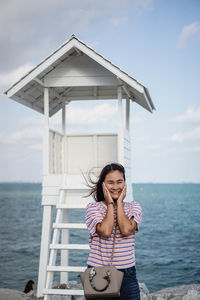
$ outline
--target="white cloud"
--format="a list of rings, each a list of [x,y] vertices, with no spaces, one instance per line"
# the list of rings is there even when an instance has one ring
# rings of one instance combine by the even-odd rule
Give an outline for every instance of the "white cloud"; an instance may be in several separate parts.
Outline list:
[[[144,110],[140,110],[136,112],[134,110],[130,117],[130,123],[133,124],[137,124],[143,122],[146,118],[146,113]]]
[[[110,121],[111,118],[115,116],[117,111],[117,107],[106,103],[98,105],[97,105],[91,108],[84,108],[74,107],[69,105],[66,112],[67,118],[67,124],[73,126],[84,126],[93,125],[104,124]],[[61,123],[61,119],[60,112],[52,118],[51,122],[53,125],[57,125]]]
[[[182,148],[178,147],[170,147],[167,149],[165,150],[169,153],[174,153],[178,154],[185,153],[193,153],[200,152],[200,146],[196,145],[198,146],[192,146],[180,147]]]
[[[177,122],[187,122],[196,123],[200,122],[200,107],[195,108],[192,106],[188,108],[183,114],[179,115],[178,115],[173,119]]]
[[[150,144],[143,147],[145,148],[145,149],[150,151],[154,151],[160,149],[160,144]]]
[[[9,86],[17,81],[29,72],[33,67],[32,65],[28,64],[25,65],[20,67],[16,69],[11,71],[8,73],[2,74],[1,72],[0,77],[0,86],[4,88]]]
[[[98,105],[91,108],[81,108],[70,106],[67,107],[67,125],[75,127],[77,133],[77,126],[83,128],[87,126],[92,126],[105,124],[111,122],[112,118],[116,115],[117,107],[106,103]],[[35,118],[31,117],[22,119],[20,123],[26,128],[21,130],[17,130],[10,134],[6,134],[0,136],[0,142],[4,144],[11,145],[27,145],[28,148],[32,150],[42,150],[43,125],[43,117]],[[60,112],[50,119],[51,128],[52,128],[61,124],[61,112]]]
[[[122,26],[127,25],[129,21],[127,17],[116,17],[111,19],[111,24],[117,27],[118,26]]]
[[[43,149],[43,143],[41,142],[42,143],[34,144],[30,145],[28,148],[32,150],[39,150],[39,151]]]
[[[131,9],[133,14],[139,10],[146,10],[152,7],[153,0],[117,0],[104,1],[94,0],[58,0],[45,0],[41,1],[35,0],[21,0],[19,1],[11,0],[1,1],[0,20],[0,44],[1,52],[0,61],[1,69],[10,70],[13,66],[17,66],[21,64],[25,61],[30,61],[34,60],[39,61],[52,51],[63,41],[67,40],[72,33],[77,33],[85,35],[87,28],[92,27],[101,26],[102,22],[109,25],[108,23],[113,16],[121,18],[122,11],[124,15]]]
[[[20,125],[21,123],[24,127],[24,125],[28,126],[26,125],[33,126],[43,126],[44,122],[44,120],[43,116],[40,116],[36,117],[27,117],[20,120]]]
[[[196,37],[200,38],[200,23],[197,21],[189,25],[184,26],[179,36],[178,41],[178,46],[181,48],[185,47],[191,38]]]
[[[196,141],[200,140],[200,127],[197,127],[195,128],[190,131],[182,133],[175,133],[175,134],[171,136],[170,141],[175,142],[179,142],[177,143],[183,142]]]
[[[34,144],[35,140],[41,139],[43,134],[43,132],[42,128],[38,127],[31,127],[33,128],[28,128],[21,130],[16,131],[10,134],[5,134],[5,135],[1,137],[1,142],[4,144],[14,145],[19,144],[27,145]]]

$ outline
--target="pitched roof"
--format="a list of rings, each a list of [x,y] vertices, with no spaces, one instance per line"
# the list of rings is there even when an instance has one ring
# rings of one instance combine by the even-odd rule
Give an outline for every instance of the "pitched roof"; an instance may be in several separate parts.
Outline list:
[[[50,86],[50,102],[49,107],[51,116],[61,109],[63,101],[68,102],[76,100],[117,99],[116,87],[121,85],[123,89],[122,97],[128,97],[152,113],[155,108],[147,88],[118,67],[81,41],[73,34],[70,39],[14,84],[5,92],[8,97],[37,111],[43,113],[44,109],[43,102],[43,86]],[[64,71],[64,75],[60,74]]]

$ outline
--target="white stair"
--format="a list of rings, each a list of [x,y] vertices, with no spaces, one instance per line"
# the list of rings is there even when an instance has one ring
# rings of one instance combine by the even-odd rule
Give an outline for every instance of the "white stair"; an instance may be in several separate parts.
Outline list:
[[[53,228],[62,229],[87,229],[86,224],[80,223],[53,223]]]
[[[56,207],[58,209],[83,209],[87,206],[84,204],[75,204],[71,203],[73,204],[57,204]]]
[[[51,244],[50,247],[50,249],[54,249],[67,250],[89,250],[89,245],[87,244]]]
[[[84,294],[83,290],[80,290],[76,289],[78,290],[62,289],[44,289],[43,294],[46,295],[68,295],[75,296],[84,295]]]
[[[63,184],[60,188],[59,198],[59,202],[56,206],[56,219],[53,225],[53,235],[52,242],[49,247],[50,253],[49,259],[49,263],[46,270],[47,272],[45,289],[43,291],[44,296],[44,300],[49,300],[50,295],[84,295],[83,290],[65,289],[52,289],[53,282],[53,278],[54,272],[64,273],[73,272],[80,273],[85,271],[86,266],[56,266],[56,259],[58,250],[89,250],[89,244],[81,244],[59,243],[59,238],[62,230],[75,229],[88,229],[84,223],[63,223],[63,214],[65,210],[74,209],[85,209],[88,202],[85,198],[80,198],[82,192],[89,191],[85,186],[81,185],[76,186],[72,185],[68,186]],[[77,201],[73,201],[67,200],[68,203],[65,203],[65,196],[71,195],[74,194],[80,195]],[[63,283],[68,283],[66,282],[60,282]]]
[[[47,271],[52,272],[84,272],[86,268],[87,267],[83,267],[67,266],[48,266],[47,269]]]

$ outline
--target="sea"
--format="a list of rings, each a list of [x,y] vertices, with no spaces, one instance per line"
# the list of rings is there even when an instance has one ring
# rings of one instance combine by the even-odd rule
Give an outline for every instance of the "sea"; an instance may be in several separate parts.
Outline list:
[[[200,283],[200,184],[159,184],[145,183],[145,184],[132,184],[134,200],[141,204],[143,211],[143,221],[136,236],[136,265],[138,282],[144,282],[151,293],[167,287],[188,284]],[[39,183],[0,183],[0,288],[6,288],[15,289],[23,291],[26,283],[29,279],[34,280],[37,286],[43,210],[41,204],[41,197],[42,185]],[[71,266],[86,265],[88,251],[69,250],[69,263]],[[70,230],[70,241],[73,243],[87,243],[88,239],[88,234],[86,230]],[[84,222],[84,210],[72,210],[70,213],[70,222]],[[69,280],[78,280],[78,274],[71,274]],[[59,265],[59,254],[58,252],[57,263]],[[60,279],[54,278],[55,283]],[[53,219],[55,216],[55,208],[53,214]]]

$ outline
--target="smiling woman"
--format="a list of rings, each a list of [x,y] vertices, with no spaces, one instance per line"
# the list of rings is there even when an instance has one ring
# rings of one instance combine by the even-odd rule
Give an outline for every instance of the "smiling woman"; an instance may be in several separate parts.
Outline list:
[[[111,256],[113,255],[112,264],[119,270],[124,273],[123,281],[120,292],[120,297],[115,299],[136,299],[136,300],[140,299],[140,293],[138,283],[136,278],[135,261],[135,253],[134,249],[135,243],[135,232],[137,232],[142,219],[142,212],[139,203],[135,202],[124,202],[126,195],[125,171],[123,166],[117,163],[112,163],[104,167],[101,172],[97,183],[93,182],[93,186],[90,193],[97,202],[88,204],[86,211],[86,224],[89,231],[89,237],[90,251],[87,263],[89,267],[107,266],[111,264]],[[115,242],[114,255],[112,254],[112,246]]]

